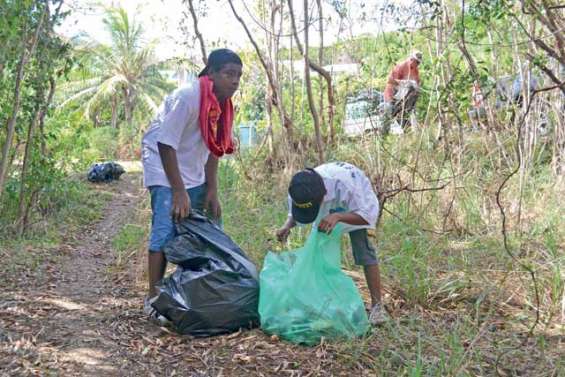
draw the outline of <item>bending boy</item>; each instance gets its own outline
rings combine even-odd
[[[305,224],[314,223],[312,226],[323,232],[330,233],[339,221],[345,224],[344,231],[349,232],[355,263],[363,266],[366,279],[371,296],[371,310],[369,318],[370,322],[375,325],[387,321],[388,317],[382,304],[380,274],[376,252],[368,238],[367,229],[375,227],[379,212],[379,203],[370,181],[366,176],[363,171],[351,164],[343,162],[334,162],[321,165],[313,169],[307,169],[300,171],[293,176],[289,186],[289,214],[286,222],[277,232],[277,238],[281,241],[286,240],[292,228],[298,224]]]

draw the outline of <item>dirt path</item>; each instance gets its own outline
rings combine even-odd
[[[0,307],[0,375],[126,376],[179,375],[189,376],[290,375],[347,375],[352,371],[347,363],[325,369],[335,361],[325,346],[308,349],[279,342],[256,330],[219,337],[195,340],[173,334],[148,322],[141,312],[143,289],[139,284],[145,258],[142,253],[128,262],[126,270],[111,273],[115,256],[110,242],[124,224],[131,220],[145,195],[138,175],[127,174],[121,181],[98,188],[111,192],[111,197],[101,220],[84,228],[57,249],[45,251],[45,260],[38,266],[17,271],[1,282]]]
[[[375,329],[369,337],[355,342],[326,343],[310,348],[297,346],[272,338],[258,330],[246,331],[219,337],[196,339],[180,336],[150,323],[142,313],[142,301],[145,289],[143,274],[146,255],[143,250],[129,257],[121,269],[116,269],[116,254],[112,247],[112,240],[124,225],[134,221],[146,198],[138,174],[126,174],[122,181],[96,187],[110,194],[103,218],[76,231],[68,230],[61,245],[30,249],[18,254],[0,249],[0,309],[0,376],[315,376],[363,376],[390,375],[381,367],[385,360],[392,370],[410,365],[410,345],[418,342],[423,329],[439,339],[457,316],[457,311],[434,312],[420,310],[417,317],[423,326],[410,327],[408,323],[388,329]],[[487,359],[487,355],[494,355],[500,341],[516,336],[510,329],[506,332],[479,331],[471,344],[478,339],[485,351],[482,360],[492,365],[499,365],[496,358]],[[529,371],[526,375],[543,375],[545,358],[532,344],[529,348],[537,353],[525,359],[518,370]],[[395,317],[401,319],[415,315],[407,309],[401,309],[402,302],[389,302],[395,309]],[[367,293],[360,275],[352,274],[363,295]],[[557,338],[551,349],[557,349],[560,342]],[[518,365],[514,356],[511,365]],[[399,330],[403,336],[398,340]]]
[[[42,375],[47,371],[68,375],[119,375],[133,367],[132,362],[116,338],[116,319],[134,309],[137,295],[132,295],[125,286],[113,282],[109,270],[114,260],[111,244],[112,239],[137,208],[142,192],[137,175],[126,175],[122,181],[99,187],[100,190],[107,190],[112,194],[102,220],[83,229],[72,238],[68,238],[63,246],[53,251],[57,257],[31,271],[24,271],[15,286],[7,287],[1,301],[4,329],[3,340],[11,340],[11,347],[2,348],[16,357],[1,366],[7,374],[19,375],[36,372]]]

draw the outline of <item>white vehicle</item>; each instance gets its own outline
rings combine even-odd
[[[367,111],[369,106],[368,101],[357,101],[355,102],[350,102],[346,103],[345,119],[343,125],[344,133],[348,136],[352,137],[361,135],[368,131],[373,129],[373,122]]]
[[[376,110],[377,106],[382,100],[382,94],[379,92],[367,92],[355,97],[348,98],[346,103],[345,112],[345,118],[343,124],[344,133],[350,137],[360,136],[366,133],[379,129],[379,117],[377,117]]]

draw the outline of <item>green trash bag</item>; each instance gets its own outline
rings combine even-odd
[[[322,337],[329,339],[349,339],[364,335],[370,327],[363,302],[354,283],[341,269],[340,249],[341,227],[339,224],[329,235],[313,230],[302,248],[278,254],[269,252],[264,262],[264,266],[260,274],[259,312],[262,329],[270,334],[275,334],[286,340],[299,344],[312,345],[318,344]]]

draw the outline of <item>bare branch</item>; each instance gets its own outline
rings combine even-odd
[[[202,57],[202,58],[204,65],[207,65],[207,54],[203,37],[198,27],[198,19],[194,8],[193,1],[194,0],[186,0],[188,4],[189,10],[193,21],[193,25],[196,36],[198,38],[200,46]]]
[[[559,88],[564,95],[565,95],[565,82],[561,82],[557,76],[545,65],[540,62],[537,61],[532,54],[528,53],[526,53],[526,54],[530,60],[544,72],[556,85],[552,87],[548,88],[543,88],[543,90],[539,90],[535,92],[546,91],[548,91],[555,88]]]
[[[332,82],[331,74],[320,65],[308,58],[304,61],[306,61],[307,65],[319,74],[324,77],[327,83],[328,109],[328,121],[330,132],[330,139],[332,143],[335,141],[335,133],[333,121],[334,117],[335,101],[334,92]],[[287,0],[293,35],[299,51],[303,57],[305,56],[304,49],[298,35],[295,17],[292,4],[292,0]],[[308,27],[308,23],[305,23],[304,28]],[[307,21],[307,12],[304,17]]]
[[[514,261],[522,268],[530,274],[534,287],[536,303],[536,318],[529,331],[530,337],[540,321],[540,299],[538,286],[535,272],[533,268],[521,262],[512,252],[508,243],[507,220],[506,213],[501,201],[502,192],[507,183],[512,177],[518,173],[522,164],[522,159],[520,149],[522,131],[525,120],[530,111],[533,100],[538,91],[533,93],[529,100],[527,108],[521,119],[517,132],[516,152],[518,163],[516,167],[507,175],[497,190],[496,195],[496,202],[500,212],[502,220],[501,227],[501,232],[503,239],[503,243],[505,251],[510,257]],[[523,341],[527,341],[527,338]]]
[[[304,20],[304,61],[305,59],[304,71],[307,93],[308,101],[313,120],[314,120],[314,125],[319,162],[320,164],[324,162],[324,153],[320,128],[320,120],[314,102],[312,90],[312,85],[310,75],[310,67],[308,63],[309,59],[308,55],[309,51],[309,43],[308,36],[309,32],[308,21],[308,0],[303,0],[305,17]]]
[[[292,141],[292,130],[293,126],[291,121],[285,111],[284,106],[280,98],[280,92],[279,87],[274,77],[272,70],[272,64],[266,60],[262,52],[245,22],[238,14],[233,4],[233,0],[227,0],[230,6],[234,15],[243,27],[258,56],[259,59],[267,75],[270,86],[273,92],[273,99],[284,121],[283,125],[287,130],[289,141]]]

